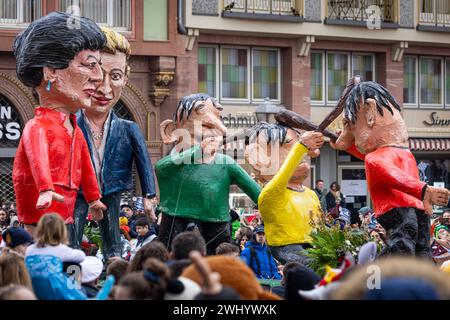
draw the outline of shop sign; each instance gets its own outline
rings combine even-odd
[[[20,139],[21,133],[21,127],[20,123],[16,121],[17,117],[16,115],[17,113],[15,109],[11,106],[4,105],[0,105],[0,140],[17,141]]]
[[[433,127],[440,126],[445,126],[450,127],[450,118],[443,118],[439,117],[437,112],[431,112],[429,116],[429,120],[424,120],[423,123],[424,125]]]

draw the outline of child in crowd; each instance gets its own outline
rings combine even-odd
[[[6,248],[24,257],[27,247],[33,242],[31,235],[25,230],[21,228],[17,227],[10,227],[4,231],[2,237],[5,244]]]
[[[155,258],[162,262],[166,262],[169,258],[169,253],[165,246],[159,241],[155,241],[145,245],[140,249],[139,249],[134,257],[130,262],[128,272],[132,272],[139,271],[143,270],[144,264],[148,258]]]
[[[216,255],[227,255],[235,257],[239,257],[240,253],[240,249],[237,245],[229,243],[223,242],[225,243],[221,243],[216,249]]]
[[[125,277],[121,279],[118,285],[115,289],[115,294],[114,296],[115,300],[162,300],[164,297],[170,277],[169,268],[163,263],[157,259],[149,258],[145,263],[143,271],[129,273]]]
[[[137,251],[144,246],[149,243],[150,243],[157,238],[156,232],[155,231],[151,226],[150,222],[145,218],[141,218],[137,220],[136,225],[136,233],[138,234],[137,241],[135,248],[132,252],[131,257],[132,260],[134,256]]]
[[[88,298],[94,298],[98,294],[99,290],[97,286],[98,285],[98,281],[102,272],[103,268],[103,264],[101,260],[97,258],[92,256],[88,256],[81,264],[81,276],[82,290]]]
[[[37,226],[36,233],[36,243],[28,247],[25,255],[26,257],[36,255],[51,255],[60,258],[64,262],[81,263],[86,257],[83,251],[71,248],[67,246],[68,240],[66,227],[63,220],[60,215],[51,213],[49,213],[42,216]]]
[[[19,285],[27,288],[32,290],[31,280],[28,272],[24,262],[24,258],[18,254],[13,252],[4,252],[0,258],[0,287],[11,285]]]
[[[53,213],[47,213],[42,216],[39,221],[36,230],[36,243],[27,248],[25,256],[25,262],[32,281],[33,288],[36,295],[39,300],[86,300],[86,295],[80,290],[80,286],[73,277],[77,275],[76,270],[70,270],[72,276],[70,279],[63,271],[63,263],[79,264],[84,261],[85,257],[84,251],[72,249],[66,245],[68,241],[66,227],[63,220],[60,215]]]

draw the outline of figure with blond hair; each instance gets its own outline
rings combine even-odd
[[[155,220],[151,199],[156,196],[153,169],[144,138],[136,123],[119,118],[112,109],[120,99],[122,91],[127,83],[130,70],[128,62],[131,52],[130,45],[126,38],[118,33],[107,28],[101,28],[108,41],[100,54],[102,63],[103,79],[91,98],[92,103],[90,108],[86,108],[77,114],[77,122],[82,131],[87,142],[90,155],[96,174],[103,201],[108,207],[103,219],[99,223],[102,240],[102,253],[105,259],[115,256],[121,257],[122,250],[119,221],[120,201],[122,193],[133,188],[132,175],[133,161],[136,165],[141,186],[145,212],[150,219]],[[80,248],[84,227],[88,212],[88,205],[80,193],[76,200],[75,219],[75,234],[70,235],[71,247]]]

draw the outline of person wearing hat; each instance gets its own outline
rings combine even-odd
[[[275,260],[271,254],[268,247],[266,243],[265,231],[263,226],[259,226],[255,228],[253,233],[253,237],[252,241],[246,243],[246,248],[242,251],[241,256],[242,260],[253,270],[255,274],[258,279],[274,279],[281,280],[281,275],[278,271],[277,264]]]
[[[33,242],[31,235],[25,230],[21,228],[17,227],[10,227],[3,232],[2,236],[3,240],[8,248],[18,253],[24,257],[27,247]]]
[[[438,225],[435,229],[434,240],[431,246],[432,254],[433,259],[439,264],[445,261],[450,259],[450,232],[448,227],[443,225]]]
[[[103,268],[103,264],[101,260],[97,258],[92,256],[87,256],[85,260],[81,262],[81,276],[82,290],[88,298],[95,298],[99,290],[97,287],[98,280],[102,272]]]
[[[121,214],[124,213],[125,217],[128,219],[132,218],[134,216],[134,212],[131,205],[126,201],[122,201],[120,206]]]

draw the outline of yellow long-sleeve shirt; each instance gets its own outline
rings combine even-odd
[[[258,199],[258,205],[261,216],[264,222],[266,236],[268,244],[272,246],[282,246],[292,244],[306,243],[311,241],[309,234],[312,229],[310,224],[311,218],[317,217],[321,214],[320,202],[315,192],[304,186],[305,191],[300,192],[291,190],[287,188],[289,181],[295,172],[305,154],[307,153],[308,149],[300,143],[296,143],[292,148],[277,174],[272,179],[262,190]]]

